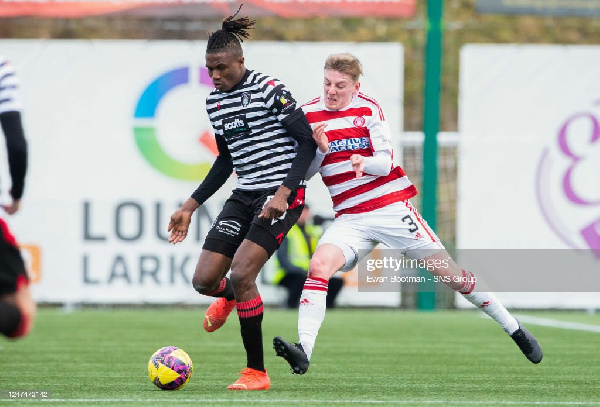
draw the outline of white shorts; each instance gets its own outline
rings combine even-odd
[[[345,258],[345,264],[341,271],[350,271],[371,251],[380,243],[381,243],[407,257],[416,260],[430,256],[445,249],[437,236],[408,200],[389,205],[370,212],[355,214],[344,214],[334,220],[325,231],[323,235],[319,240],[318,246],[327,243],[335,245],[341,249]]]

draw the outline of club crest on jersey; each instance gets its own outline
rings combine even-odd
[[[353,123],[355,127],[364,127],[365,124],[365,120],[363,116],[358,116],[354,119]]]
[[[353,138],[336,140],[329,142],[329,149],[330,153],[352,150],[366,149],[370,149],[370,140],[366,137],[360,137],[358,138]]]
[[[249,92],[243,92],[241,96],[241,103],[243,107],[247,107],[250,103],[251,99],[251,96]]]

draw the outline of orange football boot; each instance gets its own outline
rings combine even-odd
[[[206,312],[203,321],[203,327],[205,331],[209,332],[213,332],[215,331],[224,325],[229,315],[235,307],[236,303],[235,299],[228,301],[223,297],[221,297],[216,299],[209,307]]]
[[[240,372],[241,376],[236,382],[228,386],[226,390],[270,390],[270,379],[266,372],[264,372],[251,368],[245,368]]]

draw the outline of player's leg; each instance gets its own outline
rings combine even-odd
[[[192,278],[192,285],[197,292],[203,295],[218,297],[224,296],[224,287],[221,287],[224,276],[230,269],[232,258],[221,253],[208,250],[202,249],[201,254],[197,263],[194,274]],[[230,282],[227,285],[232,294]]]
[[[509,334],[514,333],[519,327],[517,320],[513,317],[497,299],[493,293],[486,291],[481,291],[482,286],[476,282],[476,277],[470,272],[464,270],[456,264],[446,250],[442,250],[435,254],[422,259],[429,264],[443,265],[439,267],[433,267],[429,270],[431,274],[438,276],[449,277],[444,280],[447,286],[461,294],[471,303],[491,317]]]
[[[22,319],[22,314],[20,309],[10,301],[8,301],[3,296],[0,300],[0,333],[4,336],[9,337],[15,332],[20,324]]]
[[[236,306],[241,328],[241,334],[247,357],[247,367],[241,371],[242,376],[234,383],[228,386],[228,390],[268,390],[270,386],[270,381],[264,366],[263,341],[262,337],[263,303],[256,284],[256,277],[269,258],[276,250],[285,236],[298,219],[304,205],[304,189],[293,192],[288,199],[288,208],[284,216],[275,220],[262,219],[257,217],[268,198],[269,193],[253,201],[255,216],[244,240],[234,255],[231,267],[231,279],[236,301]]]
[[[4,220],[0,218],[0,334],[10,338],[22,338],[31,330],[36,311],[36,305],[31,294],[25,264],[21,256],[15,239]]]
[[[286,342],[281,336],[273,338],[273,345],[277,355],[285,359],[290,364],[293,374],[304,374],[308,370],[309,362],[321,324],[324,320],[326,311],[326,297],[328,293],[328,284],[330,277],[343,267],[346,262],[343,251],[338,246],[328,243],[318,245],[310,262],[308,275],[306,279],[300,300],[298,320],[299,343]]]
[[[299,342],[302,346],[309,360],[310,360],[319,330],[325,317],[326,309],[326,298],[329,288],[329,279],[339,270],[349,263],[349,267],[353,267],[354,261],[356,255],[352,249],[348,246],[346,255],[340,246],[329,243],[323,243],[318,246],[309,264],[309,273],[304,285],[303,292],[300,301],[298,323]]]
[[[443,250],[435,254],[427,257],[424,259],[431,264],[443,264],[443,266],[434,268],[429,271],[434,275],[450,277],[450,281],[445,284],[460,294],[468,301],[496,321],[506,333],[510,335],[526,357],[533,363],[539,363],[543,356],[542,350],[536,338],[515,319],[496,297],[493,293],[488,290],[483,284],[472,272],[464,270],[454,262],[446,250]]]
[[[391,248],[401,250],[406,257],[416,260],[423,260],[432,265],[439,264],[441,267],[433,267],[429,270],[433,275],[449,277],[450,281],[446,283],[449,287],[463,295],[466,299],[495,320],[515,341],[528,359],[534,363],[538,363],[542,357],[541,348],[533,336],[520,325],[493,294],[484,288],[482,282],[476,283],[476,277],[471,273],[463,270],[452,260],[437,236],[409,201],[405,201],[391,205],[376,218],[372,221],[374,228],[382,242]],[[390,216],[402,221],[394,223]]]
[[[292,279],[292,284],[291,282],[290,287],[289,296],[287,302],[287,307],[290,309],[298,309],[303,289],[306,278],[306,274],[297,273],[291,275]]]
[[[247,368],[265,373],[262,335],[263,303],[255,281],[258,274],[270,256],[263,247],[250,240],[244,240],[233,259],[231,277],[237,303],[237,311],[240,323],[241,334],[247,358]]]
[[[319,330],[325,318],[329,279],[339,270],[348,271],[354,268],[362,256],[366,255],[375,246],[375,242],[355,223],[354,217],[348,217],[344,219],[337,219],[330,225],[321,238],[310,262],[308,276],[305,283],[299,306],[298,327],[299,343],[286,342],[282,337],[275,337],[273,341],[274,348],[278,356],[282,357],[289,363],[293,373],[298,374],[303,374],[307,371],[309,363]]]
[[[213,332],[223,326],[236,304],[232,285],[230,279],[225,276],[230,269],[235,253],[249,229],[253,214],[249,207],[252,200],[242,194],[234,192],[226,202],[221,212],[216,219],[206,237],[201,254],[196,267],[192,281],[195,290],[201,294],[218,298],[208,307],[203,320],[203,328],[208,332]]]
[[[32,327],[36,312],[36,304],[31,294],[27,278],[24,275],[19,278],[17,285],[17,292],[0,296],[0,334],[13,339],[21,338],[27,335],[30,331]]]
[[[223,326],[236,304],[231,282],[229,278],[225,277],[231,266],[232,258],[227,255],[203,249],[196,267],[192,282],[194,289],[201,294],[218,298],[208,307],[203,320],[203,328],[208,332],[213,332]],[[219,250],[218,246],[213,246],[214,250]]]

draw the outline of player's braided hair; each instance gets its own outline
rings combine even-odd
[[[256,20],[251,20],[247,17],[241,17],[234,20],[243,6],[241,5],[235,14],[226,18],[222,24],[222,28],[210,34],[207,46],[206,53],[235,52],[242,56],[243,54],[241,44],[244,38],[249,38],[250,36],[248,30],[253,28],[252,26],[255,24]]]

